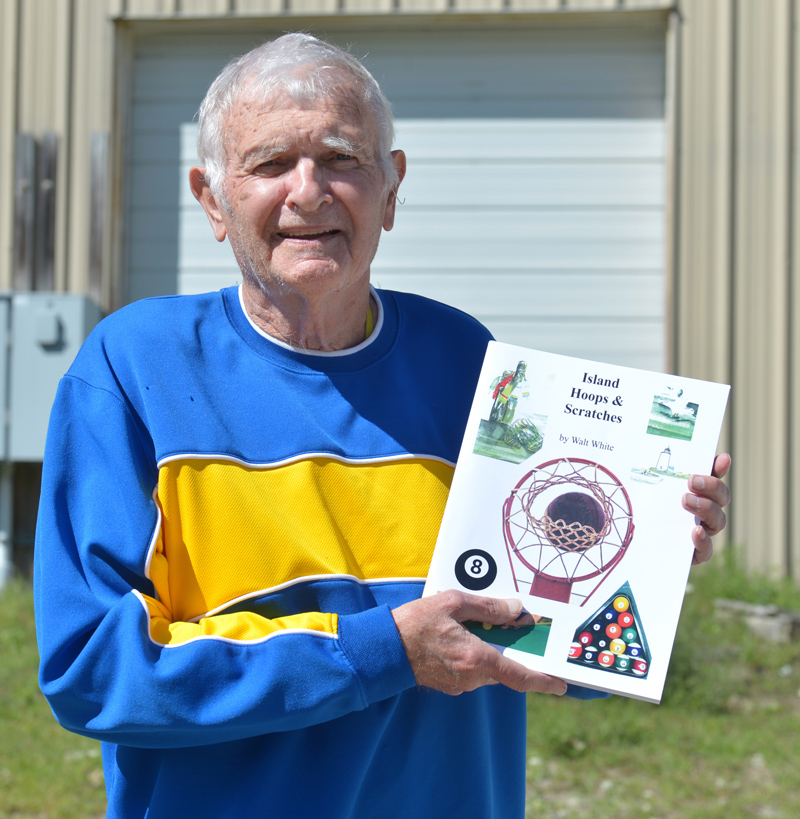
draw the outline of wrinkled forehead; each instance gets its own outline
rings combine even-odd
[[[379,152],[379,128],[376,116],[364,99],[358,87],[352,82],[342,78],[342,82],[324,93],[314,93],[303,87],[274,87],[265,92],[254,79],[244,84],[233,100],[225,120],[225,132],[226,154],[230,151],[233,142],[245,131],[268,125],[290,135],[293,129],[301,127],[306,118],[304,114],[311,111],[324,113],[332,131],[338,132],[342,135],[359,133],[375,154]]]

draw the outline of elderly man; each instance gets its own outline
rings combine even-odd
[[[229,65],[211,87],[201,109],[199,148],[204,167],[191,169],[191,185],[219,241],[229,240],[242,272],[242,285],[213,294],[145,300],[119,311],[97,327],[60,386],[49,433],[36,551],[36,592],[42,687],[63,726],[102,741],[110,817],[474,817],[522,817],[524,789],[525,691],[563,694],[565,683],[519,666],[468,633],[462,620],[509,624],[521,613],[521,602],[478,598],[456,592],[419,599],[489,333],[469,316],[419,297],[370,289],[370,267],[382,229],[391,230],[406,159],[392,145],[391,112],[376,83],[360,64],[336,48],[304,35],[286,35]],[[705,475],[683,502],[701,521],[694,533],[698,561],[711,556],[710,534],[723,527],[727,490],[717,478]]]

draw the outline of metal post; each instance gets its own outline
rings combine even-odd
[[[0,589],[2,589],[11,578],[13,574],[13,558],[12,554],[13,536],[13,464],[6,461],[0,463]]]
[[[54,285],[56,198],[58,136],[52,133],[44,133],[39,141],[37,164],[37,182],[35,232],[35,260],[34,289],[40,291],[53,291]]]
[[[36,156],[37,148],[35,139],[31,134],[17,133],[15,141],[15,161],[14,254],[13,286],[16,291],[28,291],[33,289],[34,271],[36,179]]]
[[[108,173],[108,154],[109,138],[106,132],[92,132],[90,145],[91,159],[90,171],[91,175],[90,224],[90,241],[88,295],[99,305],[103,305],[103,287],[104,247],[107,213],[106,197]]]

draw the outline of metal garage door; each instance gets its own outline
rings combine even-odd
[[[385,235],[372,269],[377,286],[416,291],[455,305],[482,319],[500,340],[634,366],[661,369],[665,363],[664,198],[664,93],[665,62],[663,29],[635,27],[548,28],[518,23],[512,27],[355,30],[329,36],[365,60],[394,105],[397,122],[397,146],[407,151],[409,167],[394,231]],[[129,300],[169,292],[191,293],[215,289],[240,280],[228,246],[218,246],[187,185],[188,169],[195,161],[193,117],[207,86],[225,61],[260,40],[250,36],[149,36],[136,39],[130,136],[127,277]]]

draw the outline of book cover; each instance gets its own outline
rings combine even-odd
[[[710,474],[730,388],[726,385],[578,359],[491,341],[482,368],[424,594],[455,588],[486,596],[519,598],[536,623],[514,628],[465,623],[472,632],[524,665],[576,684],[657,703],[661,698],[693,553],[691,534],[695,518],[680,506],[691,473]]]

